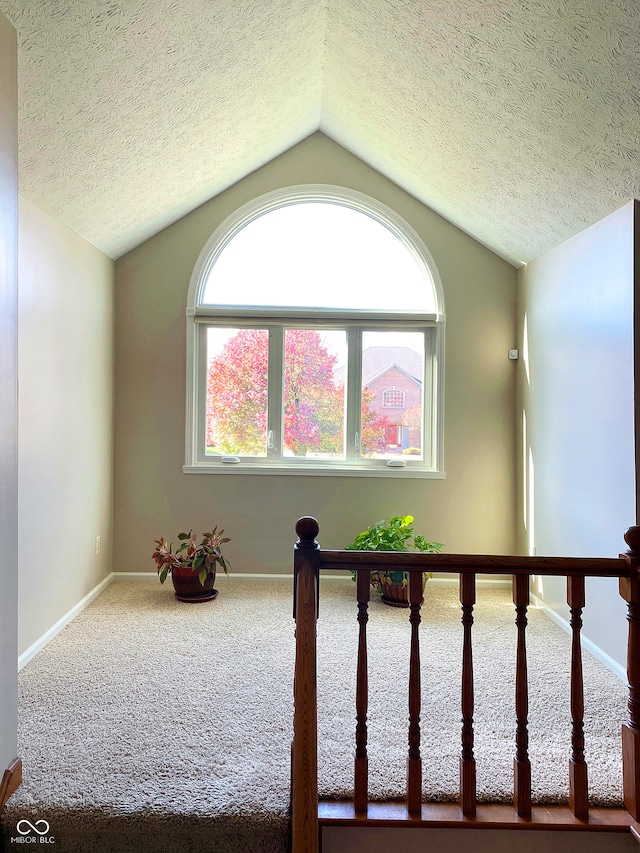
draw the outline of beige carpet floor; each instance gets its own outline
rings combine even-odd
[[[178,602],[169,587],[146,583],[114,583],[23,669],[20,675],[19,751],[24,763],[24,784],[9,802],[2,822],[7,849],[20,819],[48,821],[57,853],[154,852],[284,853],[288,808],[294,647],[290,581],[258,582],[222,578],[216,601],[195,605]],[[476,746],[479,797],[486,801],[509,801],[512,795],[515,633],[509,590],[482,590],[475,610]],[[457,798],[458,776],[461,631],[457,588],[428,584],[421,631],[423,697],[422,730],[425,800],[449,800]],[[322,797],[344,797],[352,792],[355,657],[357,637],[353,584],[323,580],[319,629],[319,778]],[[375,596],[370,607],[370,754],[372,799],[401,798],[404,790],[406,743],[406,685],[409,631],[407,611],[386,607]],[[529,609],[530,723],[533,794],[537,802],[562,802],[568,797],[567,768],[570,746],[569,688],[569,638],[537,609]],[[585,653],[585,723],[592,803],[618,805],[621,796],[620,725],[625,716],[626,687],[595,659]]]

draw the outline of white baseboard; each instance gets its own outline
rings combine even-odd
[[[495,577],[481,578],[476,575],[476,582],[477,588],[502,588],[511,589],[512,585],[511,576],[505,579],[504,577]],[[437,575],[429,579],[429,584],[452,586],[459,587],[459,575],[445,576]],[[322,581],[331,580],[335,580],[342,581],[346,580],[353,582],[350,573],[345,572],[338,575],[328,575],[324,574],[320,577]],[[265,577],[284,577],[280,575],[264,576]],[[242,575],[242,577],[250,577],[247,575]],[[292,580],[292,575],[288,577]]]
[[[625,684],[627,684],[627,670],[581,632],[581,642],[582,648],[588,651],[598,660],[619,678]],[[561,616],[536,595],[531,592],[531,601],[546,614],[545,615],[571,636],[572,630],[568,621]]]
[[[113,572],[111,576],[113,581],[130,581],[134,582],[143,581],[153,581],[158,582],[158,576],[156,572]]]
[[[288,573],[277,574],[262,572],[232,572],[226,576],[224,572],[217,572],[216,577],[216,583],[221,579],[224,581],[230,580],[237,581],[245,580],[260,581],[291,581],[293,584],[293,573]],[[158,582],[158,575],[154,572],[114,572],[113,577],[114,581],[154,581]],[[340,575],[327,575],[323,572],[321,577],[330,580],[351,580],[351,576],[347,571]]]
[[[218,571],[217,579],[240,581],[244,580],[261,581],[283,580],[293,582],[293,574],[261,573],[243,573],[233,572],[227,576]],[[157,581],[157,574],[153,572],[114,572],[111,577],[115,581]],[[477,577],[476,582],[478,588],[511,588],[512,584],[511,577],[505,579],[504,577],[484,578]],[[446,577],[440,576],[435,576],[428,582],[438,585],[459,585],[458,575]],[[322,574],[320,578],[324,581],[330,580],[335,581],[352,581],[350,572],[342,572],[338,574]]]
[[[226,576],[221,572],[217,572],[217,579],[239,581],[243,580],[264,581],[278,580],[293,581],[293,573],[245,573],[233,572]],[[153,572],[114,572],[111,577],[115,581],[157,581],[157,574]],[[484,578],[477,577],[476,582],[478,588],[511,588],[512,584],[511,577],[505,579],[504,577]],[[428,582],[439,585],[459,585],[458,575],[445,577],[441,576],[435,576]],[[353,582],[349,571],[333,574],[321,574],[322,581],[330,580]]]
[[[216,581],[236,580],[282,580],[293,581],[293,574],[277,574],[239,573],[233,572],[227,576],[221,571],[217,572]],[[115,572],[111,574],[114,581],[153,581],[158,583],[158,576],[156,572]]]
[[[110,574],[73,607],[44,634],[23,653],[18,658],[18,672],[65,627],[81,612],[108,586],[113,582],[113,574]]]
[[[263,574],[259,573],[243,573],[233,572],[226,576],[222,573],[218,572],[216,579],[216,583],[221,577],[224,581],[229,580],[237,581],[246,579],[255,581],[266,580],[283,580],[292,583],[293,581],[293,573],[287,573],[282,574],[274,573],[267,573]]]
[[[507,578],[501,577],[478,577],[476,574],[476,588],[504,588],[511,589],[512,585],[511,575]],[[459,585],[459,575],[453,576],[435,576],[429,579],[429,584],[444,585]]]

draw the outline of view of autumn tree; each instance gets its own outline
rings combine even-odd
[[[241,330],[226,343],[221,353],[210,362],[208,370],[207,407],[207,445],[228,454],[265,455],[266,441],[268,342],[268,331],[259,329]]]
[[[334,370],[338,359],[322,345],[320,333],[310,330],[290,329],[285,332],[284,408],[283,419],[285,452],[298,456],[305,456],[310,451],[333,456],[343,456],[344,387],[334,383]]]
[[[225,454],[266,455],[268,334],[266,330],[242,329],[228,340],[221,351],[210,362],[208,372],[207,405],[207,446]],[[285,333],[285,359],[283,429],[286,455],[304,456],[310,453],[326,456],[341,456],[343,452],[344,406],[344,386],[335,384],[334,375],[337,359],[323,344],[320,333],[313,330],[288,329]],[[368,405],[374,395],[364,390],[362,413],[362,448],[365,453],[384,450],[387,419],[373,412]]]
[[[384,452],[387,446],[387,427],[392,424],[386,417],[377,413],[370,407],[370,403],[375,399],[375,394],[365,387],[362,392],[361,423],[361,450],[363,455]]]

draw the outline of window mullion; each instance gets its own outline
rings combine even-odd
[[[424,439],[423,440],[424,446],[423,450],[425,462],[432,466],[434,465],[434,445],[437,440],[438,430],[436,407],[433,406],[436,363],[432,330],[428,329],[425,333],[425,348],[423,393],[422,397],[423,403],[423,421],[422,426]]]
[[[267,458],[279,460],[283,455],[283,418],[284,396],[284,330],[282,326],[270,326],[268,330],[269,334],[268,377],[267,432]]]
[[[347,461],[352,462],[358,461],[361,457],[360,444],[361,415],[362,361],[362,328],[352,326],[347,328],[348,361],[347,380],[346,425],[346,451]]]
[[[192,341],[191,345],[195,354],[194,362],[192,368],[192,379],[188,387],[188,391],[192,396],[190,402],[192,412],[196,411],[196,419],[187,422],[187,429],[191,431],[191,441],[195,447],[198,461],[204,460],[206,456],[205,452],[207,421],[207,406],[206,402],[207,384],[207,378],[206,327],[194,325],[192,335]]]

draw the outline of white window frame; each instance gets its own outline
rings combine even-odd
[[[185,450],[184,473],[321,475],[328,476],[423,477],[444,478],[443,456],[444,412],[444,297],[439,273],[429,252],[417,233],[391,209],[372,198],[347,188],[324,185],[301,185],[271,192],[249,202],[221,223],[203,248],[192,273],[187,300],[187,368]],[[283,206],[308,201],[338,203],[370,216],[393,232],[426,270],[425,280],[432,284],[436,310],[430,314],[398,311],[354,311],[234,306],[219,307],[203,304],[203,294],[210,273],[219,255],[240,229],[259,216]],[[347,408],[346,460],[315,460],[270,454],[259,458],[243,458],[238,465],[236,457],[208,456],[205,451],[206,407],[206,330],[208,326],[265,328],[270,330],[270,344],[276,346],[269,359],[269,387],[282,398],[282,371],[273,368],[283,360],[283,332],[285,328],[349,329],[347,376]],[[423,459],[404,458],[397,460],[361,458],[357,445],[358,439],[353,424],[359,421],[361,390],[361,333],[369,331],[425,331],[425,359],[423,382]],[[275,414],[272,406],[269,429],[281,422],[281,414]]]

